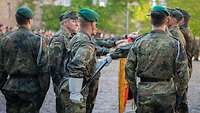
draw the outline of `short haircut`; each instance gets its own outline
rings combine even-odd
[[[151,24],[157,27],[158,27],[164,24],[165,20],[165,19],[167,16],[166,15],[159,12],[151,12]]]
[[[18,25],[26,25],[31,18],[25,18],[17,14],[14,16],[16,17],[16,21]]]
[[[80,26],[83,27],[87,26],[89,22],[90,24],[91,22],[86,21],[84,18],[80,17],[79,21],[80,19]]]

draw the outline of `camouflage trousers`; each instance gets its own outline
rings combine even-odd
[[[92,111],[94,107],[95,102],[98,90],[99,80],[100,79],[97,79],[93,81],[89,87],[89,92],[86,103],[86,113],[92,113]]]
[[[69,81],[67,80],[65,80],[59,88],[59,89],[58,93],[59,92],[56,98],[56,109],[57,113],[86,113],[86,96],[84,96],[84,101],[83,99],[82,103],[76,103],[72,102],[70,98],[69,85]]]
[[[137,113],[175,113],[175,108],[176,94],[167,95],[163,94],[155,94],[157,95],[147,96],[138,96],[137,99]]]
[[[56,98],[56,109],[57,113],[92,113],[92,112],[96,98],[98,89],[99,80],[97,79],[95,80],[90,84],[89,88],[86,92],[86,94],[83,94],[85,99],[86,100],[82,102],[84,103],[76,104],[78,103],[73,103],[70,99],[70,94],[68,86],[68,81],[65,81],[61,87],[60,88],[60,92]]]
[[[6,91],[2,91],[6,99],[6,112],[9,113],[39,113],[39,111],[42,105],[44,98],[45,97],[40,94],[34,93],[24,93],[20,92]]]
[[[177,106],[176,107],[176,112],[179,113],[189,113],[188,103],[187,98],[187,91],[186,91],[183,96],[179,105]]]

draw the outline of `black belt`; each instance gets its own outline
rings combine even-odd
[[[163,79],[151,78],[147,78],[141,77],[140,80],[142,82],[169,82],[171,80],[169,79]]]

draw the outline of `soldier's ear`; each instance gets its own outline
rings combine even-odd
[[[167,25],[171,24],[170,23],[170,16],[167,16],[166,20],[165,20]]]
[[[27,20],[26,24],[28,25],[29,29],[31,29],[33,24],[33,19],[28,19],[30,20]]]

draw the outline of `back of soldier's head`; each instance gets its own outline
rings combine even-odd
[[[23,7],[19,7],[16,11],[15,18],[16,16],[16,21],[18,25],[26,25],[29,20],[33,18],[33,14],[31,9],[25,6],[21,6]]]
[[[169,16],[169,13],[165,7],[161,6],[154,6],[153,8],[152,6],[150,17],[151,15],[151,24],[157,27],[162,26],[165,22],[165,18],[166,20],[167,16]]]
[[[170,12],[170,17],[175,18],[177,22],[181,21],[183,19],[183,15],[179,10],[171,8],[168,8],[169,14]]]
[[[189,21],[191,17],[191,16],[187,11],[180,8],[176,8],[176,10],[179,10],[183,15],[184,20],[182,25],[186,27],[188,26]]]

